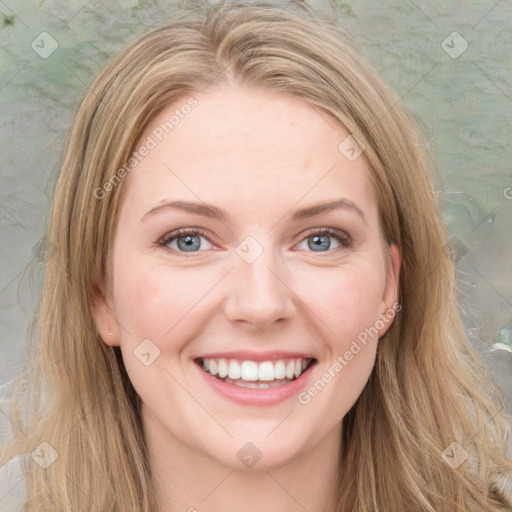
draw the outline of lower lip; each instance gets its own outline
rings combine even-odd
[[[226,383],[214,377],[209,373],[201,369],[198,364],[194,363],[205,382],[217,392],[224,397],[238,404],[258,406],[270,406],[282,402],[299,393],[306,385],[315,363],[310,364],[306,370],[296,379],[288,383],[277,386],[261,389],[245,388],[231,384]]]

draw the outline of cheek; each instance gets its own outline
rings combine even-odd
[[[168,339],[172,330],[176,329],[181,331],[198,312],[205,297],[218,279],[217,275],[211,272],[201,272],[193,269],[181,268],[170,269],[162,265],[147,264],[142,258],[136,261],[127,259],[117,262],[116,272],[114,276],[114,285],[115,309],[118,320],[124,328],[122,333],[123,343],[128,336],[134,338],[132,342],[148,337],[158,343]]]
[[[367,328],[374,326],[379,317],[379,308],[381,307],[384,289],[384,283],[378,261],[374,264],[362,265],[349,265],[335,269],[318,269],[313,273],[305,274],[297,278],[297,286],[300,290],[299,295],[323,325],[326,338],[341,349]]]
[[[321,320],[315,324],[322,330],[325,350],[322,356],[315,380],[298,397],[299,403],[311,408],[317,415],[328,409],[329,414],[324,416],[325,426],[330,428],[340,421],[354,404],[365,387],[374,366],[378,340],[377,330],[375,326],[378,319],[384,288],[383,280],[378,265],[356,266],[341,268],[331,273],[328,277],[316,280],[316,287],[310,286],[308,305]],[[304,296],[308,296],[304,288]]]
[[[121,335],[126,336],[127,332],[138,337],[142,335],[149,337],[160,336],[163,326],[159,324],[167,315],[162,315],[162,308],[157,307],[164,299],[162,290],[155,279],[148,279],[147,273],[139,267],[135,266],[131,268],[131,273],[129,267],[124,268],[120,265],[114,277],[115,310],[119,321],[126,330]]]

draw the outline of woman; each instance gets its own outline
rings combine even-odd
[[[31,414],[25,418],[13,408],[12,421],[20,429],[2,451],[1,464],[25,455],[29,510],[246,511],[504,511],[512,507],[509,421],[498,391],[488,380],[484,366],[466,338],[457,313],[448,238],[441,221],[415,127],[370,67],[329,28],[297,7],[223,5],[206,15],[176,22],[145,35],[124,49],[95,81],[77,111],[64,154],[47,233],[56,253],[47,261],[31,375]]]

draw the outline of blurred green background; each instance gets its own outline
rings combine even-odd
[[[326,18],[333,19],[333,8],[340,12],[340,26],[347,31],[357,50],[371,62],[423,127],[425,139],[435,151],[442,179],[436,185],[440,205],[452,237],[453,255],[456,264],[461,310],[470,339],[484,357],[507,400],[512,401],[512,173],[511,127],[512,121],[512,4],[509,0],[393,1],[337,1],[336,7],[318,0],[313,3]],[[0,288],[1,313],[0,340],[0,384],[8,383],[21,367],[26,330],[41,283],[44,251],[49,250],[43,236],[63,139],[78,102],[93,79],[119,49],[140,34],[183,14],[181,2],[128,0],[107,2],[6,0],[0,2],[0,152],[2,164],[0,196],[1,261]]]

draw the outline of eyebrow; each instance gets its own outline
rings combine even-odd
[[[183,201],[171,201],[163,200],[156,206],[150,210],[142,217],[141,221],[159,211],[169,208],[181,209],[189,213],[195,214],[224,221],[227,219],[227,215],[223,211],[212,205],[208,205],[204,203],[200,203]]]
[[[189,213],[195,214],[210,218],[226,221],[228,216],[224,211],[212,205],[202,203],[183,201],[173,201],[163,200],[156,206],[150,210],[142,217],[141,221],[150,216],[164,209],[172,208],[184,210]],[[355,212],[363,221],[366,225],[367,220],[365,215],[361,208],[351,201],[345,198],[340,199],[318,204],[300,209],[293,213],[290,220],[297,221],[312,217],[338,209],[345,209]]]
[[[345,198],[340,198],[340,199],[307,207],[297,211],[292,216],[292,220],[296,221],[315,216],[338,209],[345,209],[353,211],[359,215],[365,224],[368,222],[365,215],[361,208],[351,201]]]

